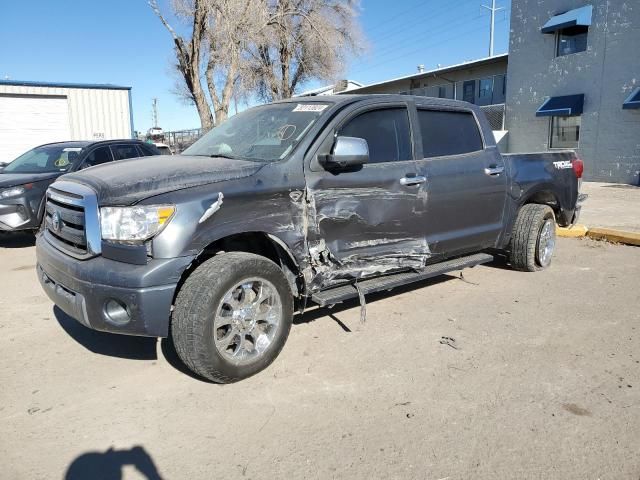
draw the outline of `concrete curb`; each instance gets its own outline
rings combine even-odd
[[[616,243],[622,243],[630,245],[640,246],[640,233],[634,232],[630,232],[605,228],[590,228],[587,234],[590,238],[605,240]]]
[[[587,235],[588,229],[587,227],[583,225],[578,224],[570,227],[557,227],[556,231],[558,236],[562,237],[575,238],[584,237]]]
[[[636,232],[631,232],[606,228],[595,227],[591,228],[579,224],[571,227],[557,227],[557,235],[561,237],[573,238],[588,237],[595,239],[608,241],[614,243],[620,243],[637,246],[640,246],[640,233]]]

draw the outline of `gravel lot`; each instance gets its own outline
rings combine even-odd
[[[310,311],[297,320],[283,353],[267,371],[241,383],[224,386],[206,383],[185,373],[167,340],[115,336],[88,330],[55,309],[36,283],[34,243],[27,237],[1,237],[0,242],[0,431],[1,479],[161,478],[165,479],[262,478],[394,478],[455,479],[476,478],[638,479],[640,475],[640,249],[577,239],[559,239],[557,255],[550,270],[533,274],[513,272],[500,263],[465,271],[464,281],[452,274],[389,294],[368,297],[367,322],[361,325],[359,305],[353,302],[330,310]]]

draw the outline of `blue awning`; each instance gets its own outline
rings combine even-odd
[[[553,17],[541,28],[541,33],[554,33],[559,30],[569,27],[578,26],[590,26],[592,21],[592,12],[593,8],[590,4],[564,13]]]
[[[577,94],[579,95],[574,95],[551,97],[542,104],[536,112],[536,116],[573,116],[582,114],[583,112],[584,94]]]
[[[640,108],[640,87],[637,87],[625,101],[623,104],[623,109],[636,109]]]

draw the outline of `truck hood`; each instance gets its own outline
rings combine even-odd
[[[83,184],[97,191],[99,205],[130,205],[150,197],[177,190],[252,176],[265,165],[257,162],[216,157],[172,155],[174,156],[155,156],[119,161],[90,168],[74,173],[66,175],[61,179]]]
[[[35,183],[41,181],[53,179],[62,175],[58,172],[40,173],[4,173],[0,172],[0,189],[2,189],[29,183]]]

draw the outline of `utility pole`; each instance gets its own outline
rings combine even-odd
[[[489,55],[491,58],[494,54],[494,41],[495,19],[495,12],[505,9],[501,7],[496,9],[496,0],[492,0],[492,4],[491,7],[484,5],[481,6],[487,9],[491,12],[490,32],[490,36]]]
[[[158,119],[157,102],[157,98],[153,98],[152,101],[152,118],[153,126],[154,128],[158,128]]]

